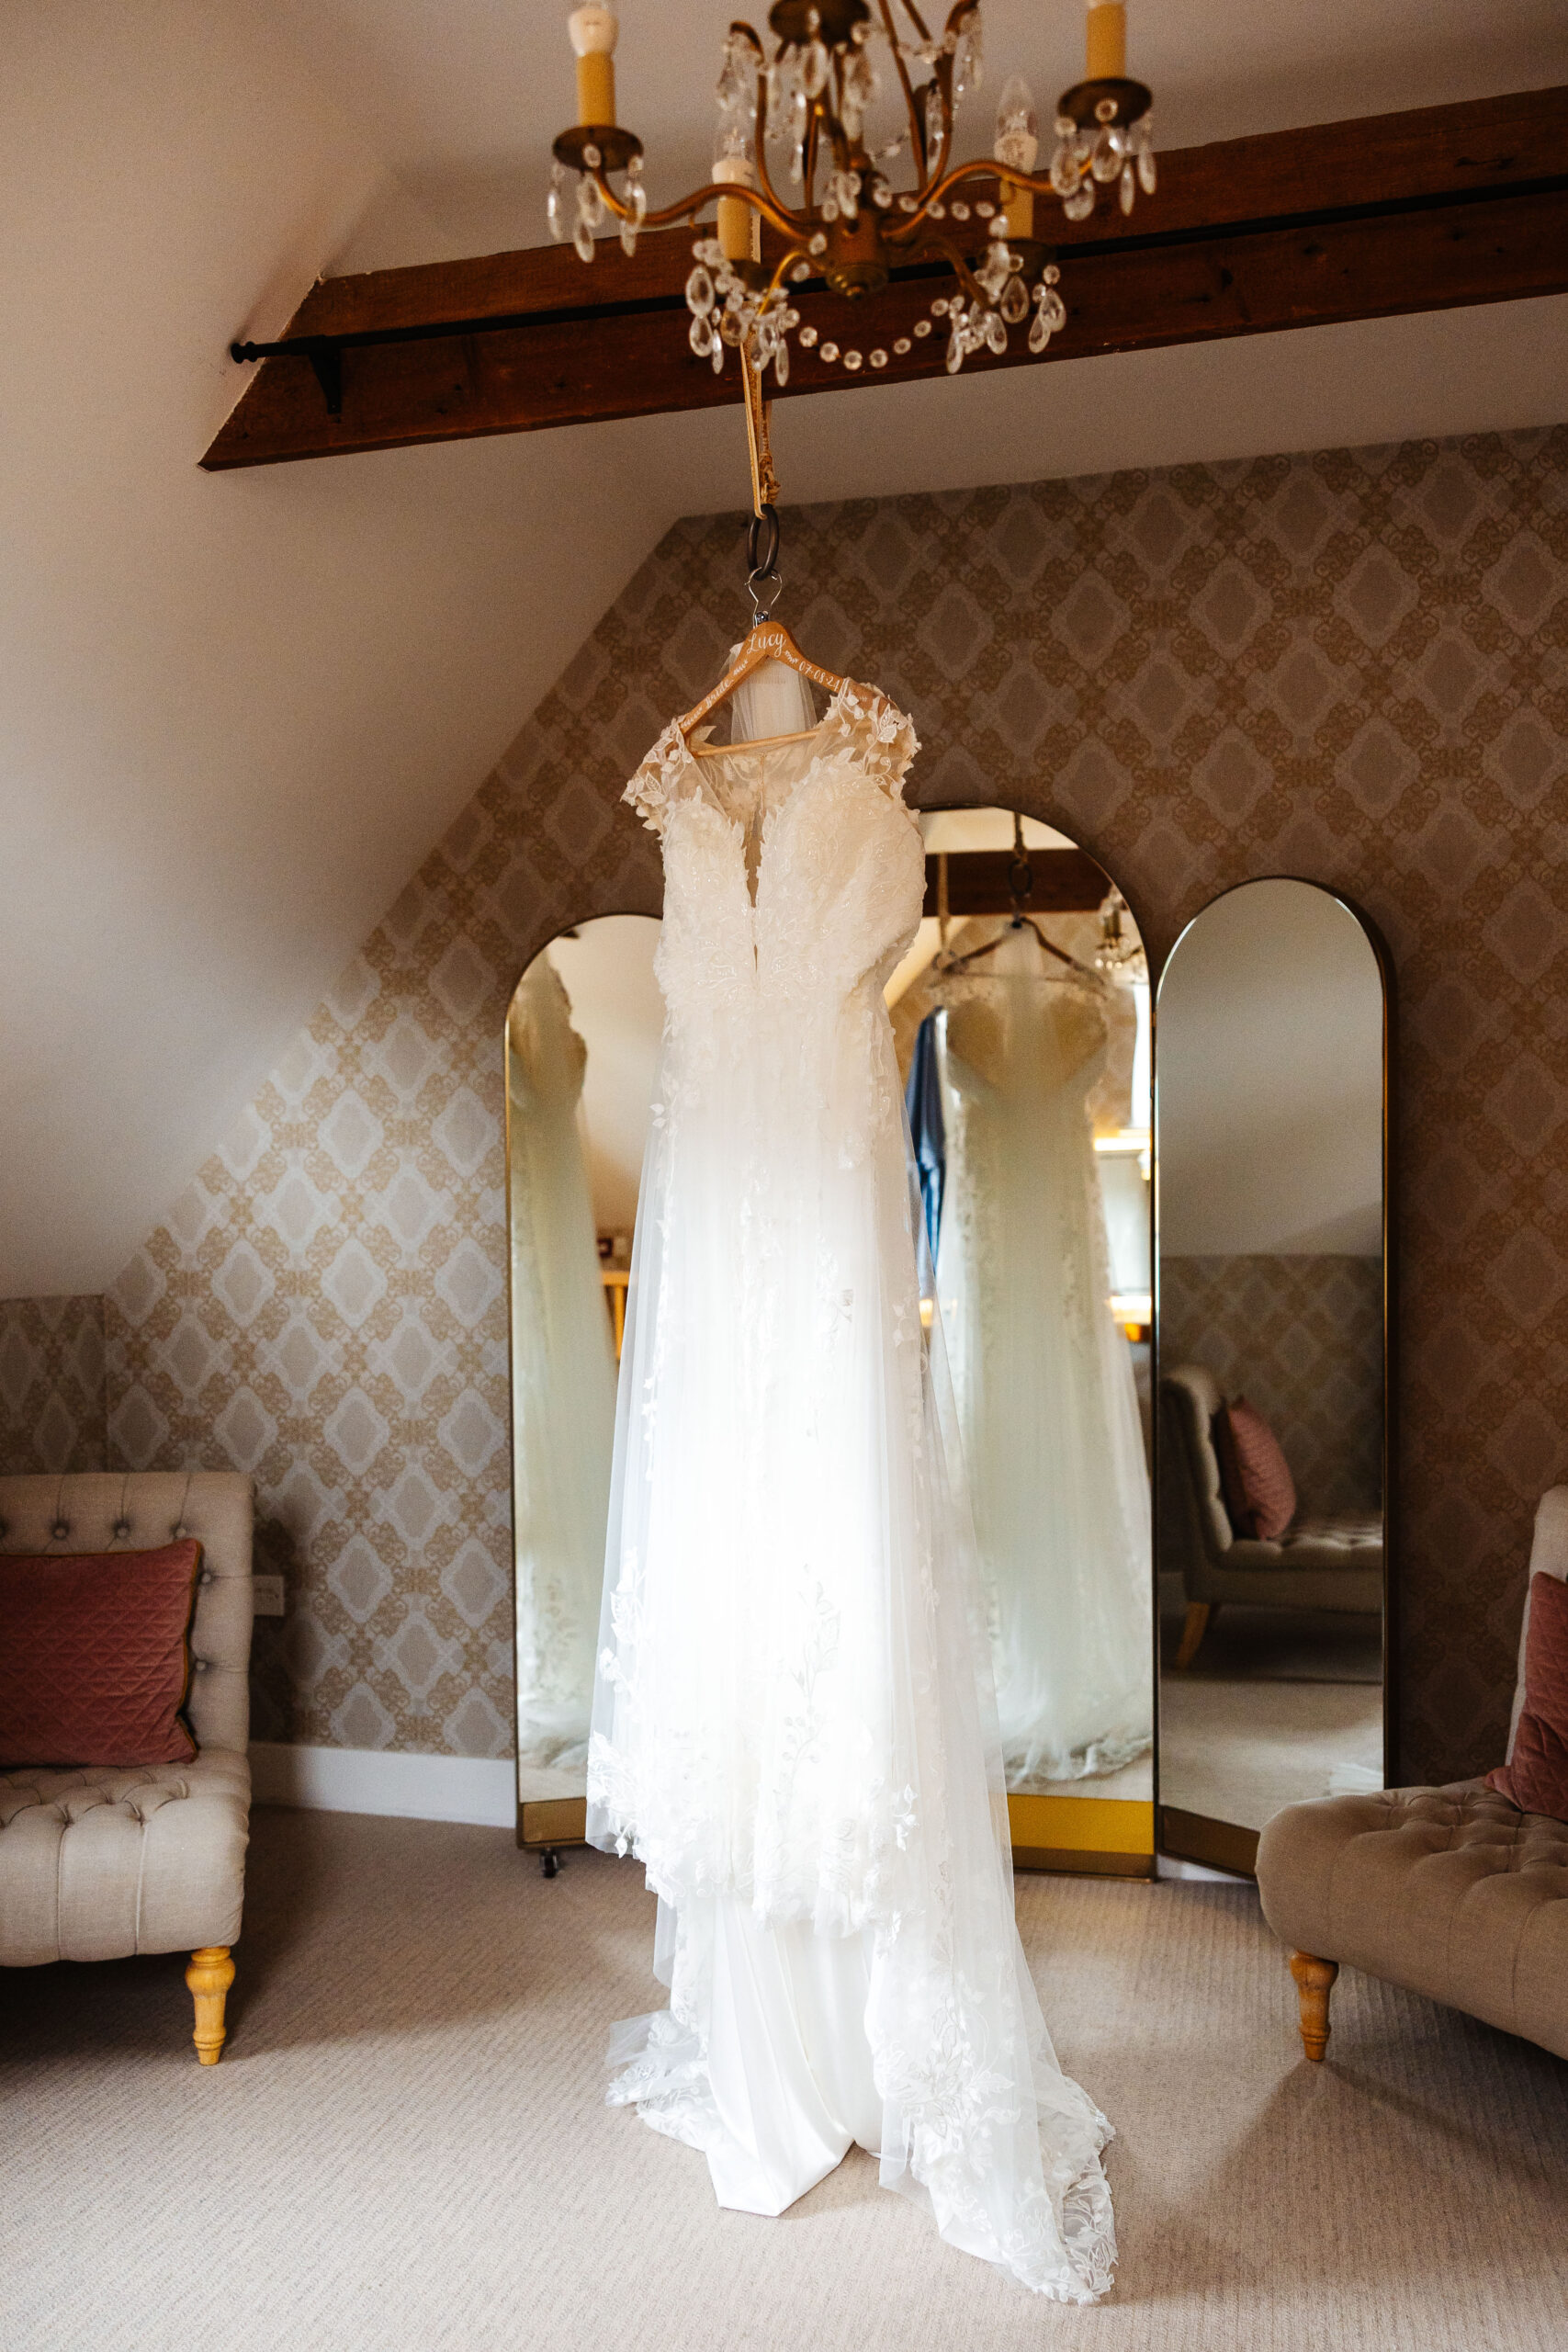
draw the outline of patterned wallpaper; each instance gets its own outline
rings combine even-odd
[[[1400,1521],[1404,1770],[1424,1776],[1488,1766],[1502,1751],[1530,1513],[1568,1463],[1568,429],[796,510],[784,516],[785,615],[818,660],[882,684],[913,713],[925,745],[911,787],[923,801],[1014,802],[1081,841],[1121,882],[1156,958],[1213,891],[1258,874],[1301,873],[1354,896],[1389,939],[1399,979]],[[506,1002],[529,956],[574,917],[659,906],[655,846],[615,797],[663,720],[709,684],[742,619],[740,526],[734,515],[678,525],[638,572],[169,1216],[133,1258],[107,1300],[110,1461],[242,1464],[260,1480],[265,1556],[288,1576],[289,1618],[258,1623],[258,1736],[479,1753],[503,1750],[510,1690],[502,1049]]]
[[[1344,1255],[1184,1257],[1161,1254],[1160,1295],[1162,1363],[1168,1368],[1194,1361],[1211,1369],[1227,1397],[1244,1394],[1271,1424],[1291,1468],[1304,1514],[1376,1510],[1382,1506],[1382,1261]]]
[[[0,1475],[58,1473],[101,1468],[106,1459],[106,1379],[103,1299],[97,1296],[77,1295],[0,1302]]]

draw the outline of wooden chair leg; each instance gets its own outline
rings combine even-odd
[[[1176,1668],[1182,1671],[1190,1666],[1205,1635],[1214,1611],[1214,1605],[1193,1602],[1188,1605],[1182,1634],[1175,1660]]]
[[[1304,2053],[1311,2062],[1323,2061],[1330,2033],[1329,2013],[1330,1993],[1338,1973],[1338,1964],[1299,1951],[1292,1954],[1289,1965],[1299,1990],[1300,2027]]]
[[[186,1981],[194,1997],[195,2016],[194,2041],[201,2065],[216,2065],[226,2038],[225,2013],[226,1996],[236,1973],[229,1947],[205,1947],[194,1951],[186,1973]]]

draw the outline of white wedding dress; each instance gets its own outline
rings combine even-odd
[[[984,962],[938,982],[946,1166],[936,1278],[992,1629],[1004,1767],[1014,1790],[1116,1771],[1147,1750],[1152,1741],[1151,1507],[1131,1353],[1111,1314],[1109,1248],[1087,1100],[1104,1066],[1108,1031],[1101,987],[1065,970],[1026,925],[1005,932]]]
[[[1101,2114],[1056,2065],[1016,1932],[989,1651],[971,1538],[938,1411],[941,1351],[923,1342],[902,1098],[882,987],[919,924],[924,884],[922,841],[899,793],[916,743],[908,722],[874,689],[845,686],[808,741],[700,760],[668,729],[626,792],[662,842],[667,897],[657,967],[668,1013],[638,1216],[619,1394],[600,1657],[588,1769],[590,1839],[640,1859],[660,1903],[655,1957],[670,2008],[616,2030],[613,2097],[705,2153],[720,2202],[761,2213],[783,2211],[859,2143],[880,2157],[882,2181],[927,2205],[944,2237],[1049,2296],[1086,2303],[1108,2290],[1115,2254]],[[812,723],[777,678],[758,695],[776,706],[760,734]]]
[[[514,996],[508,1021],[509,1156],[518,1750],[521,1764],[579,1767],[584,1759],[603,1583],[604,1540],[613,1450],[615,1371],[598,1253],[595,1221],[579,1122],[587,1047],[571,1024],[570,1000],[547,952],[535,958]]]

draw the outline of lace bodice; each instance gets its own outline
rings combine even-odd
[[[666,888],[663,928],[656,967],[674,1029],[704,1005],[740,1014],[756,993],[832,1012],[862,981],[881,986],[913,936],[924,898],[923,850],[916,820],[902,803],[902,778],[919,745],[909,720],[874,688],[849,683],[835,695],[819,727],[807,740],[763,751],[744,745],[700,758],[673,724],[664,731],[627,786],[625,797],[662,838]]]

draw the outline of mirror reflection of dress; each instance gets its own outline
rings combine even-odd
[[[616,2029],[613,2098],[704,2153],[721,2204],[779,2213],[859,2144],[880,2155],[882,2182],[920,2202],[948,2240],[1057,2300],[1089,2302],[1108,2289],[1114,2252],[1110,2197],[1098,2155],[1110,2127],[1056,2064],[1016,1930],[991,1668],[971,1534],[946,1473],[940,1346],[923,1343],[901,1089],[882,988],[919,922],[923,845],[900,796],[913,730],[875,690],[845,684],[807,741],[699,759],[671,727],[626,795],[662,840],[666,899],[656,968],[668,1007],[662,1061],[643,1178],[620,1380],[599,1673],[587,1775],[590,1839],[640,1860],[660,1901],[654,1968],[670,1991],[669,2008]]]
[[[568,994],[547,953],[536,957],[519,988],[509,1016],[514,1533],[516,1575],[519,1761],[529,1765],[579,1766],[585,1758],[604,1566],[604,1539],[613,1449],[615,1372],[579,1119],[587,1047],[571,1025]]]
[[[947,1165],[936,1277],[992,1624],[1003,1751],[1010,1788],[1113,1772],[1150,1747],[1150,1499],[1130,1352],[1111,1315],[1108,1246],[1087,1101],[1104,1064],[1108,1030],[1100,989],[1049,958],[1031,928],[1007,932],[984,963],[938,984],[948,1009],[939,1024]]]

